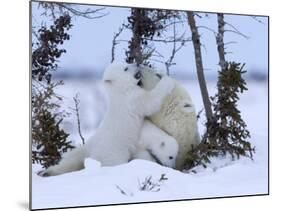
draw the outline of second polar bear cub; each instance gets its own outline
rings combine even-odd
[[[160,111],[155,113],[148,118],[154,125],[168,134],[176,140],[179,146],[179,149],[176,161],[176,169],[180,170],[184,169],[187,157],[186,156],[189,151],[194,147],[199,144],[200,140],[198,131],[196,114],[195,107],[189,94],[185,88],[177,81],[175,87],[169,96],[168,95],[164,101]],[[159,73],[154,69],[144,66],[140,67],[142,76],[141,86],[148,91],[154,89],[164,75]]]
[[[176,140],[165,132],[156,126],[148,120],[145,120],[141,132],[136,154],[134,156],[135,159],[143,159],[155,162],[161,165],[173,168],[175,168],[176,164],[176,159],[178,152],[178,144]]]
[[[145,116],[149,116],[159,111],[166,96],[170,94],[175,85],[174,81],[168,77],[163,77],[157,85],[151,91],[147,91],[138,86],[141,78],[138,66],[131,64],[131,65],[120,63],[113,63],[106,68],[103,77],[103,82],[107,91],[108,97],[108,106],[105,115],[94,136],[89,139],[86,144],[67,153],[58,165],[52,166],[47,169],[37,173],[42,176],[51,176],[84,169],[84,162],[85,158],[89,157],[98,161],[104,166],[112,166],[126,163],[131,160],[136,152],[140,134]]]

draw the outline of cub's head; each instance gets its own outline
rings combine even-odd
[[[177,141],[171,138],[172,139],[163,140],[151,141],[151,145],[149,149],[148,147],[148,151],[155,161],[160,164],[168,167],[175,168],[176,164],[176,159],[178,152],[178,145]]]
[[[152,90],[161,79],[163,76],[164,75],[160,73],[156,71],[156,70],[146,66],[141,65],[140,67],[141,75],[142,75],[141,82],[141,87],[146,90]]]
[[[103,76],[103,81],[107,86],[112,87],[118,89],[118,87],[125,87],[130,88],[134,86],[140,85],[142,76],[141,72],[136,64],[116,63],[111,63],[105,70]]]

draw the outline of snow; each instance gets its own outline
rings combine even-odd
[[[266,182],[262,182],[259,178],[254,179],[252,175],[259,175],[261,178],[266,176],[264,171],[258,167],[258,163],[248,165],[248,162],[242,162],[227,166],[216,171],[206,171],[202,173],[194,174],[186,174],[148,161],[140,160],[135,160],[125,164],[113,167],[101,167],[97,161],[86,159],[86,169],[81,171],[53,177],[44,178],[34,175],[33,180],[33,208],[44,208],[57,207],[78,206],[96,205],[158,201],[176,200],[200,198],[244,195],[261,194],[266,192]],[[152,181],[156,182],[163,173],[168,179],[160,183],[159,192],[149,191],[141,191],[139,187],[139,183],[145,180],[146,177],[152,176]],[[121,193],[120,189],[125,193]]]
[[[196,167],[196,173],[192,173],[182,172],[147,161],[141,160],[134,160],[128,163],[122,165],[111,167],[101,167],[99,162],[89,159],[85,161],[86,168],[78,172],[74,172],[58,176],[42,178],[35,174],[42,168],[38,165],[32,165],[32,209],[60,207],[97,205],[127,203],[189,199],[246,195],[263,194],[268,194],[268,108],[267,83],[263,82],[249,82],[248,86],[249,90],[242,95],[239,104],[239,108],[251,134],[251,143],[256,147],[256,152],[254,155],[254,160],[243,158],[233,161],[230,157],[222,158],[213,158],[211,163],[206,169],[202,167]],[[86,139],[92,133],[102,117],[105,110],[105,101],[98,82],[73,80],[66,80],[65,85],[57,90],[60,94],[64,96],[65,109],[71,105],[73,105],[72,98],[78,91],[80,94],[81,106],[80,104],[82,131]],[[201,99],[200,90],[196,81],[180,81],[191,95],[198,112],[203,107]],[[77,145],[81,144],[77,130],[75,115],[72,115],[65,119],[66,124],[64,125],[71,133],[71,138]],[[159,191],[140,191],[140,184],[151,175],[152,181],[158,184],[160,189]],[[210,95],[215,95],[215,83],[208,81],[208,86]],[[203,132],[204,115],[202,115],[198,123],[201,135]],[[168,179],[161,182],[157,182],[163,173]]]

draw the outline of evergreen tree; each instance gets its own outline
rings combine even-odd
[[[68,134],[63,130],[62,130],[60,125],[64,116],[59,110],[60,104],[54,100],[61,101],[62,99],[55,94],[54,89],[56,86],[64,84],[63,82],[53,83],[51,80],[51,72],[57,68],[57,59],[67,50],[58,48],[64,41],[69,39],[69,35],[66,31],[71,28],[71,19],[69,15],[65,14],[56,19],[55,20],[53,25],[48,28],[44,26],[41,27],[36,35],[37,37],[37,42],[32,46],[37,48],[32,51],[32,123],[32,162],[41,164],[46,168],[51,165],[57,164],[61,157],[61,154],[69,149],[74,148],[69,141],[67,141]]]
[[[188,169],[197,165],[203,165],[205,168],[207,163],[210,163],[210,157],[230,154],[233,159],[241,157],[239,156],[244,156],[252,158],[254,150],[249,141],[250,135],[246,124],[241,117],[241,113],[238,108],[237,105],[239,98],[238,94],[247,90],[246,83],[242,76],[245,72],[239,63],[231,62],[225,64],[225,69],[219,71],[217,86],[218,92],[212,100],[214,111],[213,117],[206,124],[207,129],[200,144],[189,153],[187,157],[188,163],[187,167]]]
[[[59,105],[51,101],[54,96],[53,89],[61,83],[51,84],[44,91],[33,97],[34,101],[32,103],[33,107],[32,108],[32,163],[39,163],[46,168],[50,166],[58,163],[61,158],[61,154],[74,147],[72,146],[70,141],[67,141],[68,134],[59,127],[63,119],[62,115],[59,113],[54,113],[54,109],[59,108]]]

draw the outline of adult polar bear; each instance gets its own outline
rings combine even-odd
[[[171,94],[167,96],[164,102],[160,111],[150,116],[149,119],[158,127],[174,138],[175,138],[179,146],[179,150],[176,163],[176,169],[183,169],[186,161],[186,156],[187,152],[191,150],[193,146],[199,145],[199,135],[197,125],[197,121],[195,108],[191,99],[187,91],[178,83],[177,83]],[[155,71],[155,70],[145,66],[141,66],[142,79],[141,82],[142,82],[141,86],[148,91],[153,89],[159,82],[163,76]]]
[[[87,156],[99,161],[105,166],[111,166],[126,163],[137,153],[138,143],[145,116],[150,116],[160,110],[164,100],[171,92],[175,86],[175,82],[170,77],[163,77],[157,85],[151,91],[147,91],[138,86],[141,76],[136,65],[121,64],[113,63],[105,71],[103,77],[103,81],[108,94],[108,108],[103,120],[95,134],[86,144],[67,153],[59,163],[59,164],[37,173],[41,176],[51,176],[79,170],[84,168],[84,161]]]

